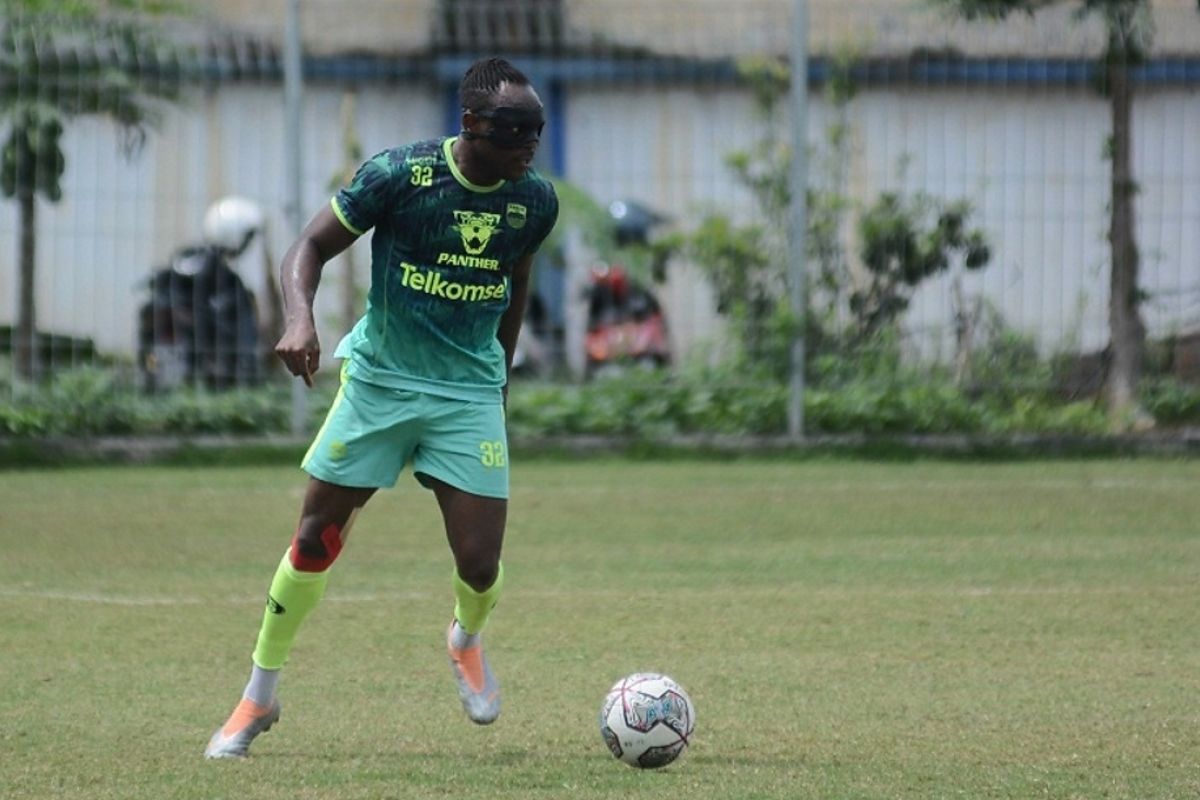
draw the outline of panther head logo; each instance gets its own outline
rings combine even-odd
[[[500,221],[500,215],[493,213],[485,213],[455,210],[454,215],[459,224],[453,227],[460,233],[466,252],[471,255],[479,255],[483,253],[493,235],[498,232],[497,227]]]

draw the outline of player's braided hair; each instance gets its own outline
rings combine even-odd
[[[462,108],[466,110],[479,111],[490,110],[492,96],[504,82],[525,86],[530,85],[529,78],[504,58],[492,57],[478,60],[468,68],[461,81],[459,95]]]

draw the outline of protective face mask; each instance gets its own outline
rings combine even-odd
[[[522,148],[538,142],[545,123],[542,109],[522,109],[502,106],[492,110],[473,112],[478,116],[493,121],[493,127],[489,132],[479,136],[487,139],[500,149],[513,150]]]

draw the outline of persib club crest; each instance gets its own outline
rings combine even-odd
[[[526,223],[527,217],[527,207],[518,203],[508,203],[506,210],[506,221],[509,226],[515,229],[522,229]]]
[[[454,228],[460,233],[465,251],[471,255],[479,255],[483,253],[493,235],[497,234],[500,214],[457,210],[453,213],[458,223]]]

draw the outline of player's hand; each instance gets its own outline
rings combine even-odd
[[[289,324],[275,348],[275,352],[292,375],[301,377],[310,389],[313,385],[313,376],[319,368],[320,354],[320,345],[314,326],[310,323]]]

